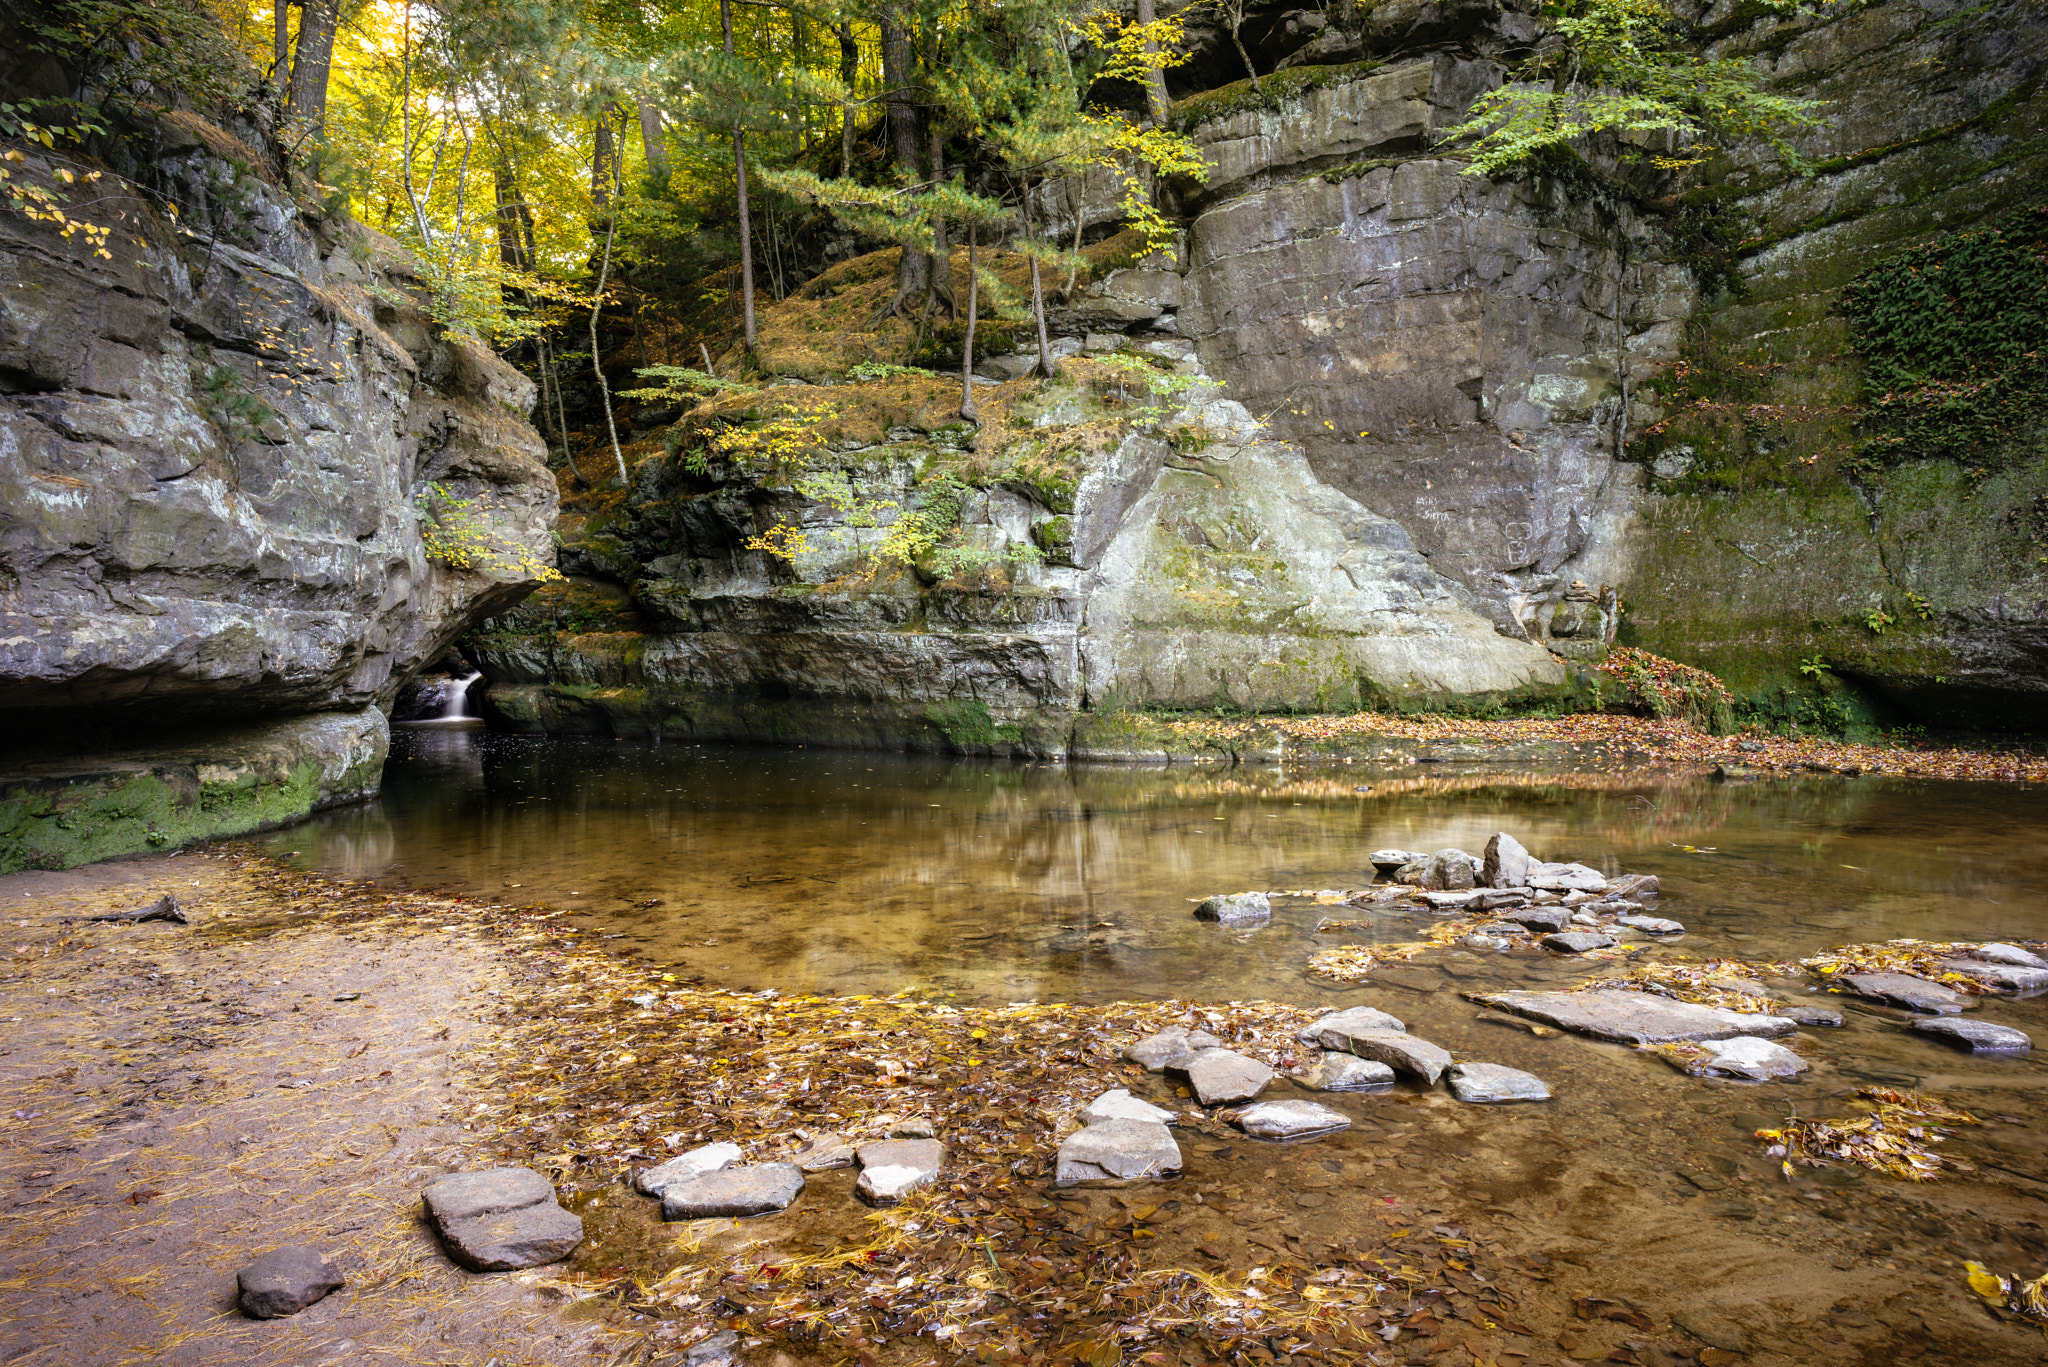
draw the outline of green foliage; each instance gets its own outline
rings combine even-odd
[[[866,383],[896,377],[927,379],[932,378],[932,371],[923,368],[869,360],[853,364],[846,372],[847,379],[857,382]]]
[[[2048,203],[2022,210],[1986,227],[1942,235],[1931,243],[1899,253],[1845,289],[1841,309],[1851,324],[1853,349],[1864,361],[1868,397],[1859,457],[1875,468],[1910,460],[1947,458],[1978,470],[2006,463],[2018,452],[2038,447],[2042,418],[2048,415]]]
[[[1733,728],[1734,698],[1719,678],[1706,671],[1677,663],[1636,648],[1622,647],[1611,650],[1596,668],[1623,685],[1622,706],[1661,719],[1674,719],[1713,734],[1728,734]]]
[[[1798,670],[1800,674],[1817,681],[1823,678],[1828,670],[1822,655],[1816,654],[1810,657],[1802,658],[1798,666]]]
[[[527,579],[545,583],[565,578],[555,567],[542,564],[526,546],[509,543],[489,524],[475,500],[458,499],[437,481],[420,494],[417,503],[424,549],[429,559],[439,561],[451,569],[474,572],[501,579]]]
[[[65,100],[54,103],[126,114],[160,107],[174,98],[206,110],[232,108],[248,101],[261,82],[255,67],[227,36],[220,13],[204,0],[49,0],[23,16],[19,29],[25,50],[54,58],[71,76],[73,88],[87,93],[85,102]]]
[[[659,385],[616,391],[617,397],[642,401],[694,402],[706,394],[749,387],[741,383],[721,378],[693,368],[669,365],[655,365],[636,369],[635,374],[662,381]]]

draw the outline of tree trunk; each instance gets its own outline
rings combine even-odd
[[[623,458],[611,405],[611,395],[603,367],[598,325],[604,292],[607,286],[616,229],[616,215],[609,215],[607,221],[607,228],[602,257],[589,323],[593,372],[599,386],[601,402],[622,488],[631,483]]]
[[[735,126],[733,133],[739,239],[741,256],[741,277],[745,347],[751,354],[757,344],[750,214],[743,130]],[[720,0],[724,50],[729,58],[735,52],[731,0]]]
[[[1243,0],[1228,0],[1224,8],[1231,39],[1249,75],[1255,92],[1261,90],[1259,75],[1241,40],[1240,30],[1243,19]]]
[[[949,243],[945,221],[935,216],[932,225],[934,247],[928,271],[927,298],[944,307],[949,317],[959,317],[959,308],[951,276]],[[937,116],[928,118],[928,140],[931,178],[935,185],[945,180],[945,132]]]
[[[1147,110],[1154,124],[1162,127],[1166,124],[1170,107],[1162,71],[1154,69],[1147,73]],[[1156,21],[1155,0],[1136,0],[1136,20],[1142,26],[1148,26]],[[1148,39],[1143,43],[1143,51],[1148,55],[1156,54],[1157,44]]]
[[[273,15],[273,60],[269,79],[273,90],[281,92],[285,88],[289,74],[289,6],[286,0],[274,0]]]
[[[664,117],[659,105],[648,98],[637,101],[638,115],[645,159],[649,174],[660,184],[666,184],[670,175],[670,164],[665,142]]]
[[[1035,250],[1030,257],[1030,273],[1033,318],[1035,324],[1039,355],[1038,373],[1045,379],[1050,380],[1056,378],[1056,369],[1050,353],[1040,263]],[[1021,197],[1025,237],[1032,237],[1032,228],[1029,207],[1031,185],[1027,176],[1024,185],[1024,193]]]
[[[961,419],[979,424],[978,409],[973,397],[974,346],[977,322],[978,290],[978,278],[976,272],[976,227],[970,222],[968,231],[967,250],[968,294],[965,333],[963,345]]]
[[[888,127],[898,179],[906,184],[915,183],[918,172],[918,113],[912,97],[911,72],[914,59],[910,38],[893,12],[885,12],[881,22],[881,47]],[[926,294],[930,286],[931,256],[906,246],[901,252],[893,295],[875,314],[873,324],[891,316],[903,316],[908,301]]]
[[[847,92],[846,101],[842,108],[841,151],[840,155],[839,178],[844,179],[851,175],[851,165],[856,133],[853,93],[857,83],[859,64],[859,49],[850,25],[840,25],[836,30],[840,48],[840,69],[841,81]]]
[[[309,0],[302,5],[300,27],[288,90],[288,106],[291,118],[302,126],[305,140],[317,140],[322,134],[333,48],[338,22],[339,0]]]
[[[509,268],[522,271],[529,266],[521,232],[521,212],[525,207],[511,167],[501,159],[494,167],[494,177],[496,208],[496,226],[501,262]]]
[[[611,125],[612,106],[608,103],[599,108],[594,133],[590,175],[590,188],[593,204],[602,216],[611,204],[614,181],[615,142]],[[593,232],[597,225],[593,223]]]

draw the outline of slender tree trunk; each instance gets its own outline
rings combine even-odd
[[[926,298],[944,306],[949,317],[958,317],[959,309],[951,275],[949,239],[945,221],[935,216],[932,223],[933,245]],[[934,184],[943,183],[946,175],[945,148],[945,131],[936,115],[928,119],[928,140],[931,178]]]
[[[885,12],[881,22],[881,43],[888,127],[898,179],[907,185],[916,182],[918,171],[918,115],[912,95],[911,75],[914,59],[910,37],[893,12]],[[893,295],[876,313],[874,321],[904,314],[908,301],[923,295],[929,290],[931,259],[929,254],[906,247],[901,252]]]
[[[847,92],[846,101],[842,108],[842,119],[839,176],[843,180],[850,175],[856,131],[853,93],[857,83],[859,64],[859,49],[850,24],[837,26],[836,32],[840,48],[840,67],[841,81]]]
[[[741,255],[741,277],[745,347],[749,353],[753,353],[757,343],[750,213],[743,131],[735,125],[733,135],[739,239]],[[729,58],[735,52],[731,0],[720,0],[724,50]]]
[[[1255,91],[1261,90],[1259,74],[1241,40],[1240,31],[1243,20],[1243,0],[1226,0],[1224,8],[1232,42],[1250,78]]]
[[[501,262],[510,269],[523,270],[527,265],[520,229],[520,195],[511,167],[502,159],[494,165],[494,180],[496,211],[496,228]]]
[[[590,177],[590,190],[594,206],[602,215],[610,208],[615,179],[614,168],[616,151],[611,122],[612,106],[608,102],[599,109],[594,130]]]
[[[611,405],[611,395],[603,369],[598,324],[605,290],[607,286],[616,229],[616,214],[608,215],[601,265],[589,320],[593,372],[598,383],[602,405],[622,487],[630,482],[623,458]]]
[[[968,228],[967,253],[968,293],[965,332],[963,345],[961,418],[979,424],[978,409],[973,397],[974,346],[977,322],[978,290],[978,278],[976,270],[976,250],[977,234],[975,226],[971,221]]]
[[[317,140],[322,134],[333,48],[338,22],[339,0],[307,0],[302,4],[300,27],[288,90],[288,106],[291,117],[302,125],[309,140]]]
[[[1030,276],[1032,296],[1032,308],[1038,344],[1039,356],[1038,372],[1047,380],[1056,379],[1056,370],[1050,351],[1045,312],[1040,262],[1035,250],[1030,257]],[[1032,237],[1032,227],[1029,207],[1030,185],[1027,177],[1025,184],[1025,193],[1022,197],[1023,225],[1026,238]]]
[[[551,379],[553,388],[555,427],[561,439],[565,464],[573,483],[580,487],[588,487],[588,483],[576,465],[570,445],[562,387],[551,347],[544,332],[536,336],[540,352],[543,378],[543,400],[544,404]]]
[[[1148,113],[1155,125],[1164,127],[1168,119],[1170,108],[1162,70],[1149,70],[1146,81]],[[1156,21],[1155,0],[1136,0],[1136,20],[1142,26],[1148,26]],[[1143,43],[1143,51],[1149,56],[1156,54],[1158,50],[1155,42],[1148,39]]]
[[[286,0],[274,0],[273,17],[273,60],[270,75],[270,79],[273,90],[284,91],[289,75],[289,6]]]
[[[657,183],[665,185],[670,175],[670,164],[665,141],[664,116],[660,106],[650,99],[640,99],[637,104],[644,156],[649,173]]]

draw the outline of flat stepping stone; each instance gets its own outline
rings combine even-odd
[[[1289,1139],[1349,1129],[1353,1121],[1344,1113],[1318,1103],[1298,1100],[1284,1100],[1258,1103],[1244,1108],[1232,1116],[1232,1122],[1249,1135],[1271,1139]]]
[[[1508,991],[1476,996],[1472,1000],[1588,1037],[1635,1045],[1734,1038],[1740,1036],[1781,1037],[1796,1032],[1797,1022],[1781,1016],[1740,1012],[1668,999],[1648,993],[1619,990],[1579,992]]]
[[[1172,1026],[1138,1041],[1124,1050],[1122,1057],[1155,1073],[1179,1066],[1203,1049],[1217,1047],[1222,1042],[1206,1032],[1192,1031],[1185,1027]]]
[[[1609,897],[1602,897],[1598,899],[1576,903],[1574,908],[1575,912],[1604,917],[1617,917],[1641,913],[1644,909],[1635,902]]]
[[[668,1187],[696,1179],[738,1163],[745,1156],[739,1146],[728,1142],[719,1142],[690,1150],[657,1166],[641,1172],[635,1180],[636,1189],[647,1195],[661,1197]]]
[[[851,1166],[854,1161],[854,1148],[841,1133],[826,1132],[814,1136],[795,1154],[792,1161],[806,1174]]]
[[[1291,1075],[1295,1082],[1316,1090],[1331,1091],[1352,1091],[1390,1087],[1395,1081],[1395,1071],[1387,1064],[1358,1057],[1347,1052],[1319,1052],[1315,1060],[1304,1072]]]
[[[1838,985],[1859,997],[1930,1013],[1953,1014],[1976,1005],[1969,997],[1926,979],[1899,973],[1838,974],[1827,979],[1828,985]]]
[[[1774,1004],[1772,1014],[1794,1020],[1801,1028],[1843,1028],[1845,1024],[1844,1016],[1840,1009],[1831,1006],[1815,1003]]]
[[[1468,900],[1467,905],[1478,910],[1496,910],[1506,907],[1518,906],[1527,903],[1533,894],[1526,886],[1477,889]]]
[[[1682,923],[1665,918],[1636,914],[1618,916],[1616,923],[1648,934],[1665,935],[1684,933],[1685,928]]]
[[[683,1220],[720,1217],[748,1217],[786,1209],[801,1193],[805,1184],[804,1171],[793,1162],[727,1167],[687,1181],[668,1185],[662,1196],[663,1220]]]
[[[2001,942],[1992,942],[1978,946],[1963,957],[2013,966],[2048,969],[2048,960],[2019,946]]]
[[[856,1194],[869,1205],[886,1206],[895,1205],[911,1192],[933,1181],[943,1167],[947,1155],[944,1146],[936,1139],[903,1139],[880,1141],[859,1146],[855,1152],[862,1171],[856,1183]]]
[[[1378,875],[1391,876],[1408,864],[1426,861],[1429,857],[1426,853],[1391,849],[1374,851],[1368,858]]]
[[[1193,912],[1195,919],[1228,924],[1242,924],[1263,922],[1271,918],[1270,900],[1264,892],[1250,891],[1238,894],[1211,896],[1200,903]]]
[[[1503,919],[1513,922],[1531,931],[1560,931],[1570,923],[1571,912],[1562,906],[1531,906],[1505,912]]]
[[[1610,880],[1606,890],[1611,897],[1634,901],[1658,897],[1660,890],[1660,879],[1655,875],[1633,874]]]
[[[1452,1063],[1451,1055],[1441,1047],[1403,1032],[1371,1032],[1359,1031],[1350,1036],[1350,1052],[1362,1058],[1383,1063],[1397,1071],[1418,1076],[1433,1085]]]
[[[1557,952],[1574,954],[1619,946],[1619,942],[1614,936],[1592,931],[1562,931],[1544,936],[1540,942],[1543,947]]]
[[[1809,1064],[1793,1051],[1770,1040],[1751,1036],[1744,1036],[1724,1040],[1704,1041],[1694,1046],[1700,1053],[1695,1065],[1687,1069],[1697,1075],[1725,1077],[1751,1081],[1765,1081],[1796,1076],[1808,1070]]]
[[[1566,864],[1540,863],[1533,868],[1527,882],[1531,888],[1561,892],[1574,891],[1590,893],[1605,893],[1609,885],[1604,875],[1584,865],[1575,863]]]
[[[1141,1119],[1115,1118],[1094,1123],[1066,1138],[1057,1154],[1055,1185],[1068,1186],[1091,1181],[1118,1180],[1126,1181],[1159,1179],[1181,1171],[1182,1154],[1166,1125]]]
[[[1274,1071],[1263,1063],[1230,1050],[1212,1048],[1200,1051],[1177,1068],[1183,1073],[1200,1104],[1209,1107],[1251,1100],[1274,1078]]]
[[[1475,890],[1442,892],[1426,891],[1421,894],[1424,901],[1439,913],[1476,907],[1482,894]]]
[[[2048,969],[2013,965],[1977,959],[1973,957],[1940,961],[1942,970],[1964,975],[1983,983],[2004,994],[2031,995],[2048,990]]]
[[[583,1220],[558,1205],[552,1185],[539,1173],[516,1167],[447,1175],[426,1186],[423,1196],[427,1214],[453,1258],[475,1271],[515,1270],[547,1264],[564,1258],[583,1240]]]
[[[298,1246],[277,1249],[261,1255],[237,1274],[238,1304],[245,1314],[258,1320],[287,1317],[315,1303],[345,1285],[344,1275],[312,1247]]]
[[[1173,1119],[1174,1113],[1132,1096],[1126,1089],[1118,1088],[1106,1092],[1094,1100],[1082,1113],[1083,1123],[1091,1125],[1116,1119],[1135,1120],[1155,1124],[1165,1124]]]
[[[1351,1036],[1356,1033],[1406,1032],[1406,1023],[1388,1013],[1366,1006],[1355,1006],[1326,1014],[1300,1030],[1295,1038],[1301,1043],[1329,1050],[1348,1051]]]
[[[1549,1100],[1552,1094],[1540,1078],[1526,1072],[1501,1065],[1486,1063],[1458,1063],[1447,1071],[1450,1090],[1459,1100],[1476,1104],[1494,1104],[1512,1102]]]
[[[2020,1030],[1977,1019],[1944,1016],[1913,1021],[1911,1028],[1916,1032],[1934,1037],[1946,1043],[1969,1050],[1972,1054],[2009,1055],[2031,1051],[2031,1037]]]

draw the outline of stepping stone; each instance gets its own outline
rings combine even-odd
[[[1462,910],[1475,905],[1480,893],[1476,891],[1457,891],[1455,892],[1423,892],[1423,898],[1437,913]]]
[[[1468,900],[1468,905],[1478,910],[1491,910],[1522,905],[1528,902],[1532,894],[1529,888],[1518,886],[1478,889]]]
[[[1390,849],[1374,851],[1368,858],[1379,876],[1391,876],[1407,864],[1426,861],[1429,856],[1425,853]]]
[[[1270,1139],[1287,1139],[1348,1129],[1353,1122],[1344,1113],[1318,1103],[1298,1100],[1286,1100],[1259,1103],[1243,1108],[1232,1117],[1232,1122],[1248,1134]]]
[[[1552,1094],[1545,1083],[1534,1075],[1501,1065],[1486,1063],[1458,1063],[1448,1070],[1449,1089],[1461,1101],[1478,1104],[1549,1100]]]
[[[1545,948],[1564,953],[1581,953],[1593,950],[1616,947],[1619,941],[1612,936],[1590,931],[1564,931],[1544,936],[1540,943]]]
[[[1946,1043],[1967,1049],[1974,1054],[2007,1055],[2028,1052],[2031,1048],[2031,1038],[2022,1031],[1981,1020],[1945,1016],[1918,1020],[1911,1023],[1914,1031],[1940,1039]]]
[[[1736,1038],[1740,1036],[1782,1037],[1796,1032],[1797,1022],[1780,1016],[1740,1012],[1667,999],[1649,993],[1621,990],[1577,992],[1510,991],[1472,996],[1472,1000],[1589,1037],[1634,1045]]]
[[[1089,1181],[1158,1179],[1181,1171],[1182,1154],[1166,1125],[1138,1119],[1118,1118],[1096,1122],[1067,1137],[1058,1151],[1055,1181],[1061,1187]]]
[[[1135,1120],[1164,1125],[1173,1119],[1173,1112],[1135,1098],[1126,1089],[1118,1088],[1106,1092],[1092,1102],[1082,1113],[1084,1124],[1092,1125],[1115,1119]]]
[[[345,1285],[344,1276],[313,1247],[297,1246],[277,1249],[259,1256],[237,1274],[239,1306],[246,1315],[257,1320],[287,1317],[315,1303]]]
[[[2048,989],[2048,969],[2012,965],[1970,958],[1943,960],[1939,966],[1945,971],[1962,974],[1985,984],[2004,994],[2032,995]]]
[[[1202,1049],[1217,1047],[1221,1041],[1206,1032],[1190,1030],[1180,1026],[1171,1026],[1134,1044],[1123,1051],[1122,1057],[1155,1073],[1181,1065]]]
[[[648,1195],[660,1198],[669,1186],[695,1179],[730,1166],[743,1158],[743,1151],[734,1143],[720,1142],[690,1150],[657,1166],[641,1172],[635,1180],[636,1189]]]
[[[1527,881],[1530,888],[1562,892],[1575,891],[1590,893],[1604,893],[1609,887],[1605,877],[1597,871],[1578,863],[1563,864],[1541,863],[1534,867]]]
[[[1953,1014],[1974,1006],[1973,1000],[1944,986],[1919,977],[1896,973],[1836,974],[1825,981],[1831,986],[1837,985],[1860,997],[1930,1013]]]
[[[443,1176],[427,1186],[423,1194],[427,1215],[455,1260],[475,1271],[516,1270],[550,1263],[567,1256],[583,1239],[583,1220],[557,1204],[554,1189],[545,1177],[528,1169],[503,1168]]]
[[[1596,900],[1580,902],[1575,907],[1575,912],[1587,914],[1597,917],[1618,917],[1637,914],[1644,910],[1639,904],[1626,900],[1604,897]]]
[[[1391,1086],[1395,1080],[1394,1070],[1385,1063],[1361,1058],[1345,1052],[1325,1052],[1316,1054],[1316,1060],[1304,1071],[1290,1076],[1299,1084],[1316,1090],[1333,1091],[1367,1090]]]
[[[669,1221],[719,1217],[748,1217],[785,1209],[797,1199],[806,1184],[803,1172],[795,1163],[772,1163],[724,1168],[665,1188],[662,1197],[662,1217]]]
[[[893,1206],[911,1192],[935,1179],[945,1162],[946,1149],[934,1139],[881,1140],[859,1146],[855,1153],[862,1170],[856,1184],[856,1194],[871,1206]]]
[[[1506,912],[1504,918],[1532,931],[1560,931],[1570,922],[1571,912],[1562,906],[1531,906]]]
[[[1656,875],[1633,874],[1610,880],[1606,890],[1610,897],[1634,901],[1658,897],[1660,890],[1660,881]]]
[[[1197,1053],[1177,1069],[1183,1073],[1200,1104],[1209,1107],[1250,1100],[1267,1086],[1275,1074],[1266,1064],[1229,1050],[1211,1047]]]
[[[1966,958],[2019,967],[2048,968],[2048,960],[2018,946],[2001,942],[1993,942],[1980,945],[1966,954]]]
[[[1770,1040],[1751,1036],[1700,1042],[1696,1047],[1704,1053],[1688,1071],[1705,1076],[1717,1076],[1753,1081],[1765,1081],[1796,1076],[1808,1070],[1809,1064],[1796,1053]]]
[[[1398,1071],[1421,1077],[1433,1085],[1453,1062],[1450,1054],[1441,1047],[1403,1032],[1374,1032],[1358,1031],[1350,1035],[1350,1052],[1362,1058],[1383,1063]]]
[[[854,1160],[853,1146],[844,1136],[835,1132],[826,1132],[813,1136],[794,1156],[793,1161],[804,1174],[851,1166]]]
[[[1250,891],[1238,894],[1211,896],[1200,903],[1193,912],[1195,919],[1230,924],[1245,924],[1263,922],[1270,919],[1271,907],[1269,897],[1263,892]]]
[[[1624,915],[1617,918],[1617,924],[1649,934],[1666,935],[1683,933],[1685,928],[1681,923],[1664,918],[1644,915]]]
[[[1330,1050],[1348,1051],[1351,1034],[1361,1032],[1381,1033],[1406,1031],[1405,1023],[1388,1013],[1366,1006],[1355,1006],[1327,1014],[1301,1029],[1296,1038],[1301,1043]]]
[[[1480,882],[1486,887],[1498,889],[1524,887],[1537,862],[1515,838],[1503,832],[1491,838],[1485,848]]]
[[[1773,1006],[1772,1014],[1790,1019],[1803,1028],[1842,1028],[1845,1024],[1843,1014],[1838,1008],[1814,1003],[1780,1003]]]

